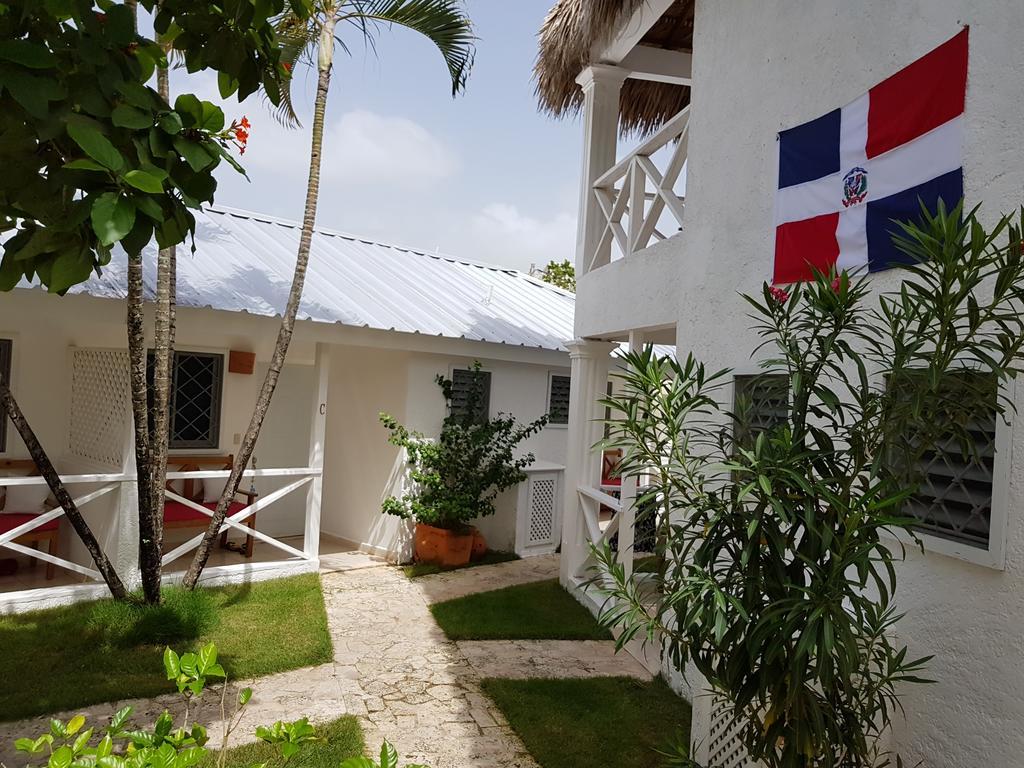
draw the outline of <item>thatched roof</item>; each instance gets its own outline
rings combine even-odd
[[[558,0],[547,16],[539,35],[540,47],[534,71],[536,90],[541,109],[557,117],[577,113],[582,105],[582,92],[574,79],[591,61],[592,51],[609,41],[620,22],[642,5],[643,0]],[[620,126],[623,133],[645,133],[655,130],[689,103],[689,87],[631,79],[623,85],[620,108]],[[691,50],[695,0],[677,0],[641,40],[642,44],[674,50]]]

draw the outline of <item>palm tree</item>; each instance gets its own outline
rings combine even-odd
[[[282,47],[282,66],[291,73],[298,64],[315,62],[318,76],[314,110],[306,201],[294,275],[273,355],[248,428],[237,451],[231,471],[209,526],[184,578],[184,586],[192,590],[197,584],[252,453],[283,366],[293,332],[304,284],[317,210],[325,115],[336,42],[346,51],[347,47],[337,31],[351,24],[371,47],[376,36],[384,27],[401,26],[422,34],[437,46],[450,72],[453,96],[463,90],[473,61],[474,39],[471,22],[464,13],[461,0],[318,0],[314,12],[306,19],[287,13],[280,18],[277,25]],[[288,85],[291,79],[286,77],[282,94],[282,118],[287,122],[298,123]]]

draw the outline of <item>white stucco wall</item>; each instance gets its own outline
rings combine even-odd
[[[491,371],[491,414],[511,413],[524,422],[537,418],[547,410],[549,372],[568,373],[564,363],[552,365],[495,360],[487,357],[438,354],[333,346],[322,522],[324,532],[353,542],[370,551],[396,553],[408,537],[399,519],[380,514],[382,499],[398,491],[405,468],[399,450],[387,443],[387,433],[377,418],[380,411],[387,411],[408,427],[431,437],[438,435],[445,412],[442,395],[434,380],[437,374],[449,376],[454,368],[467,368],[479,359],[484,370]],[[512,549],[515,542],[515,490],[500,497],[497,514],[476,523],[494,549]],[[522,445],[523,451],[532,451],[538,459],[564,464],[566,428],[551,425]]]
[[[0,295],[0,338],[13,338],[12,386],[19,403],[48,453],[64,472],[110,471],[117,468],[82,465],[67,458],[70,384],[70,347],[123,349],[126,345],[124,303],[82,296],[55,297],[38,291],[17,291]],[[226,355],[230,349],[258,352],[254,375],[228,373],[226,357],[222,397],[220,444],[216,449],[172,451],[171,467],[174,454],[233,454],[248,424],[272,346],[277,324],[273,319],[202,310],[179,310],[177,325],[177,349],[221,352]],[[298,334],[254,453],[261,468],[307,465],[312,391],[312,346]],[[281,500],[258,518],[259,528],[272,535],[302,535],[306,494],[300,491]],[[84,507],[83,513],[110,552],[117,541],[113,496]],[[61,551],[74,561],[89,564],[88,554],[67,526],[63,526]],[[9,426],[5,458],[27,458],[27,453],[17,433]],[[173,547],[195,534],[193,528],[167,531],[167,543]],[[263,495],[282,484],[280,480],[260,479],[258,489]],[[75,490],[84,494],[91,486],[78,486]]]
[[[673,298],[680,352],[692,350],[711,366],[750,366],[748,355],[757,343],[738,292],[757,292],[771,272],[774,234],[773,209],[778,131],[801,123],[846,103],[958,32],[963,23],[971,26],[964,165],[968,205],[983,201],[987,220],[1024,202],[1024,164],[1020,74],[1024,69],[1024,50],[1017,38],[1024,25],[1024,3],[1014,0],[924,0],[843,2],[832,0],[768,3],[746,0],[725,3],[698,0],[695,27],[686,220],[683,232],[660,246],[673,248],[681,270]],[[1024,555],[1024,419],[1017,418],[1012,437],[1012,455],[1018,457],[1009,474],[1005,570],[985,568],[933,552],[912,556],[900,568],[899,608],[907,613],[898,630],[914,655],[936,654],[928,673],[938,684],[905,689],[908,720],[898,726],[896,740],[906,762],[962,768],[979,765],[1020,765],[1024,746]],[[638,286],[622,289],[630,296],[643,289],[651,302],[665,301],[661,291],[637,275]],[[875,280],[879,289],[893,286],[899,277],[893,272]],[[603,331],[597,321],[582,333]]]

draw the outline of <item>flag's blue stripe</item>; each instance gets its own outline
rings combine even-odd
[[[838,172],[840,168],[840,144],[841,110],[837,109],[821,117],[779,133],[780,148],[779,189],[817,179]]]
[[[892,234],[901,232],[895,221],[919,221],[921,217],[921,202],[925,203],[931,214],[935,213],[939,199],[943,200],[948,211],[952,209],[963,197],[963,173],[961,168],[937,177],[927,182],[881,199],[868,202],[866,217],[869,271],[876,272],[901,264],[912,263],[912,259],[896,249],[892,241]]]

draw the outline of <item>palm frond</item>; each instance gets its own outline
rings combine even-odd
[[[470,21],[464,10],[462,0],[350,0],[339,8],[338,21],[355,21],[372,46],[373,36],[368,28],[370,23],[401,26],[420,33],[436,45],[447,65],[451,79],[453,96],[464,90],[474,59],[476,38]]]
[[[302,127],[294,104],[292,90],[292,83],[300,65],[308,65],[315,66],[315,52],[318,41],[319,24],[314,15],[304,19],[288,11],[275,21],[275,29],[280,49],[280,63],[289,70],[289,74],[280,76],[278,83],[280,94],[280,102],[274,106],[264,90],[262,91],[263,99],[273,108],[272,112],[276,120],[287,127]]]

